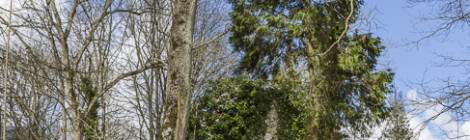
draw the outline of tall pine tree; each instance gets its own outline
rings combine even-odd
[[[342,127],[351,127],[357,130],[357,134],[364,136],[369,134],[368,128],[386,117],[388,110],[385,104],[386,95],[390,92],[390,88],[393,75],[390,71],[380,71],[376,70],[377,59],[384,48],[381,44],[380,39],[374,37],[370,34],[364,34],[356,32],[351,33],[350,27],[357,19],[362,2],[357,0],[314,1],[308,0],[229,0],[233,5],[231,35],[230,40],[236,50],[243,53],[240,69],[241,72],[246,72],[254,78],[268,79],[280,75],[298,73],[296,69],[302,63],[307,63],[308,81],[310,87],[307,106],[310,110],[309,121],[306,125],[308,133],[308,139],[340,139],[345,137]]]

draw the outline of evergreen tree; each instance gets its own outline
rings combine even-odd
[[[386,127],[381,138],[381,139],[392,140],[411,140],[413,137],[413,132],[409,127],[409,123],[406,114],[405,108],[403,103],[398,100],[394,100],[391,105],[391,110],[390,115],[386,122]]]
[[[368,128],[376,124],[387,115],[388,109],[385,104],[386,95],[390,92],[390,86],[393,74],[389,71],[377,71],[375,67],[379,56],[384,48],[381,44],[380,39],[374,37],[370,34],[364,34],[357,32],[351,33],[349,26],[355,22],[362,2],[357,0],[315,1],[299,0],[230,0],[233,5],[231,32],[233,32],[230,40],[236,50],[243,53],[240,69],[241,72],[248,72],[252,77],[266,79],[276,77],[284,72],[296,73],[295,68],[302,62],[308,63],[309,94],[306,98],[310,103],[306,105],[309,110],[309,122],[306,126],[309,139],[340,139],[345,137],[342,130],[345,126],[352,127],[359,134],[365,136],[369,134]]]

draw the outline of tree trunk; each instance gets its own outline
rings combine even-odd
[[[306,139],[317,140],[317,135],[319,135],[318,130],[320,129],[319,122],[319,116],[321,108],[321,101],[319,98],[316,87],[317,85],[317,81],[315,78],[316,74],[317,76],[317,71],[315,71],[316,67],[315,67],[317,60],[315,55],[315,51],[312,45],[306,41],[305,41],[307,45],[306,48],[306,52],[308,57],[309,67],[308,71],[309,71],[310,86],[309,93],[312,103],[313,101],[313,105],[314,106],[310,107],[313,114],[312,115],[309,121],[310,121],[307,127],[307,131],[309,132]]]
[[[264,136],[264,140],[278,140],[278,132],[277,132],[279,125],[279,118],[277,110],[277,105],[276,101],[274,101],[271,106],[270,110],[267,115],[267,120],[266,118],[265,122],[267,126],[266,131]]]
[[[173,9],[171,33],[171,45],[169,50],[167,88],[166,106],[165,114],[166,120],[163,132],[165,134],[164,139],[169,139],[182,140],[186,139],[186,132],[189,108],[190,107],[191,89],[190,79],[191,65],[190,55],[193,36],[194,21],[196,6],[196,0],[173,0]]]
[[[81,114],[79,110],[79,103],[76,95],[73,91],[73,79],[71,75],[72,74],[67,74],[66,79],[67,77],[66,83],[66,87],[65,85],[66,91],[66,95],[68,95],[70,99],[71,104],[72,120],[72,140],[81,140],[82,138],[82,133],[81,126],[82,122],[81,118]]]
[[[327,62],[321,62],[329,55],[320,56],[318,52],[319,50],[314,48],[314,47],[311,43],[307,43],[306,51],[308,58],[309,67],[308,69],[309,73],[310,85],[309,93],[310,97],[310,101],[313,102],[309,108],[311,109],[310,112],[312,112],[307,129],[308,132],[307,139],[312,140],[335,139],[340,139],[343,137],[339,131],[340,127],[338,122],[334,119],[335,115],[335,109],[331,105],[333,94],[338,92],[336,86],[340,85],[332,81],[336,80],[332,75],[325,72],[325,67],[329,66],[324,64]],[[331,50],[330,53],[335,53],[335,50]]]
[[[61,106],[62,106],[61,110],[62,120],[62,126],[61,130],[62,136],[62,140],[67,140],[67,121],[68,121],[66,108],[65,103],[66,103],[65,101],[65,97],[63,94],[60,98],[60,102],[62,103]]]
[[[107,120],[106,116],[107,110],[107,99],[105,95],[103,98],[102,96],[102,102],[101,100],[102,104],[102,115],[101,130],[102,138],[100,139],[104,140],[107,140]]]
[[[72,70],[69,52],[69,48],[67,42],[67,38],[63,35],[60,41],[61,41],[61,45],[63,48],[61,53],[61,57],[62,65],[64,65],[64,77],[65,81],[64,86],[64,93],[66,97],[66,100],[70,101],[70,107],[72,114],[71,122],[72,126],[72,140],[81,140],[82,136],[81,123],[81,116],[79,108],[79,100],[77,95],[78,94],[74,92],[75,73],[73,68]]]
[[[81,122],[82,124],[80,112],[79,113],[77,109],[76,111],[73,111],[73,116],[72,114],[73,118],[72,127],[73,125],[72,132],[72,140],[82,140],[82,135]]]
[[[2,137],[2,140],[6,140],[6,128],[4,124],[6,124],[6,120],[3,119],[6,119],[2,116],[7,116],[3,114],[7,112],[5,111],[4,110],[3,106],[6,106],[6,104],[2,103],[2,109],[0,109],[0,114],[1,112],[0,119],[2,123],[2,126],[0,128],[0,133]],[[3,96],[5,96],[4,94]]]
[[[69,72],[66,72],[65,80],[66,78],[65,85],[65,95],[68,96],[69,100],[70,100],[70,104],[72,115],[72,123],[71,121],[72,127],[72,140],[81,140],[82,136],[81,124],[82,124],[81,118],[81,114],[79,108],[79,104],[77,96],[73,89],[73,81],[74,83],[73,76],[73,71],[72,73],[70,69]]]

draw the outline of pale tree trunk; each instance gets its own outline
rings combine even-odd
[[[66,66],[66,68],[65,68],[67,71],[65,75],[65,95],[69,97],[70,103],[70,107],[72,114],[72,140],[81,140],[82,136],[81,123],[81,117],[79,109],[79,105],[78,98],[73,88],[74,78],[73,70],[71,69],[70,64],[68,58],[68,51],[64,51],[64,53],[63,53],[66,57],[63,56],[63,62]],[[66,56],[65,52],[67,52]]]
[[[149,86],[147,96],[147,101],[149,113],[149,124],[149,131],[148,129],[149,135],[149,140],[154,140],[156,135],[156,130],[154,121],[156,120],[154,116],[153,105],[154,104],[153,100],[153,96],[156,90],[157,90],[156,86],[154,89],[153,84],[148,84]],[[150,18],[151,24],[150,28],[152,32],[156,33],[156,28],[157,5],[157,1],[151,1],[150,7],[152,9]],[[156,57],[154,56],[159,56],[155,50],[156,47],[155,42],[155,35],[150,37],[150,40],[151,48],[150,50],[153,55],[152,59]],[[154,75],[147,78],[146,82],[147,82],[154,83],[149,81],[155,80],[153,79],[155,78],[153,77],[157,75]],[[153,70],[151,71],[155,71],[157,70]],[[159,95],[154,95],[157,96]]]
[[[191,48],[193,37],[194,20],[197,0],[173,0],[173,9],[171,33],[171,46],[169,50],[167,87],[166,106],[165,114],[166,120],[164,126],[163,134],[164,139],[182,140],[186,139],[186,130],[188,123],[188,116],[190,104],[191,90],[190,76],[191,70]]]
[[[101,126],[102,140],[107,140],[107,117],[106,119],[107,115],[106,117],[107,109],[107,102],[106,98],[107,100],[106,96],[104,97],[102,97],[102,122]]]
[[[277,110],[277,105],[276,101],[274,101],[271,106],[270,110],[267,115],[265,122],[267,126],[264,138],[264,140],[278,140],[278,132],[277,132],[279,125],[279,118]]]
[[[81,122],[79,108],[79,103],[78,98],[75,92],[74,91],[74,82],[75,82],[74,78],[75,76],[73,66],[72,68],[70,58],[69,51],[69,47],[67,43],[67,37],[62,34],[61,35],[60,41],[62,48],[61,56],[61,60],[64,70],[64,77],[65,81],[64,86],[64,95],[69,99],[70,103],[70,107],[72,114],[72,140],[81,140],[82,135],[81,126]]]
[[[3,83],[4,81],[3,92],[3,96],[2,113],[1,111],[2,115],[2,132],[1,132],[3,140],[7,140],[7,114],[6,116],[7,110],[7,103],[8,105],[7,98],[8,100],[7,96],[11,93],[9,93],[10,89],[9,68],[9,59],[11,40],[11,28],[9,25],[7,31],[7,36],[4,63],[4,77]],[[13,1],[11,0],[9,6],[9,10],[10,10],[8,18],[10,18],[8,20],[9,24],[11,24],[12,18],[12,5]]]
[[[72,127],[73,127],[72,130],[72,140],[81,140],[82,138],[81,120],[81,116],[79,111],[78,110],[74,110],[72,113],[73,118]]]
[[[60,98],[60,102],[62,103],[61,106],[62,106],[61,110],[62,116],[62,129],[61,127],[62,138],[63,140],[67,140],[67,121],[68,121],[66,108],[65,103],[65,97],[63,94]]]

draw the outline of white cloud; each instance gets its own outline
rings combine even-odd
[[[452,116],[450,112],[446,112],[439,114],[439,116],[433,120],[432,120],[420,131],[419,131],[422,126],[424,121],[437,115],[444,107],[440,105],[436,105],[430,108],[429,108],[424,112],[422,116],[416,116],[412,117],[409,115],[408,117],[410,121],[410,126],[415,129],[415,133],[419,134],[419,140],[437,140],[442,139],[447,137],[442,135],[445,133],[448,137],[457,137],[465,135],[470,135],[470,121],[462,122],[457,122]],[[464,137],[459,140],[470,140],[470,137]],[[432,127],[438,129],[429,129]]]
[[[420,134],[418,140],[437,140],[440,138],[435,137],[428,128],[425,128]]]
[[[13,10],[16,9],[18,9],[20,5],[16,4],[19,2],[16,0],[0,0],[0,7],[4,9],[10,9],[10,2],[11,2]],[[5,15],[9,12],[7,12],[2,10],[1,9],[0,14]]]
[[[11,0],[0,0],[0,8],[5,9],[9,9],[10,1],[13,1]],[[3,16],[8,15],[6,11],[0,10],[0,16]]]
[[[0,3],[0,7],[5,8],[7,8],[11,0],[1,0]]]
[[[463,123],[462,127],[461,125],[461,131],[464,133],[461,135],[470,135],[470,121],[466,121],[468,122]],[[468,139],[470,139],[469,137]]]
[[[411,101],[417,100],[417,90],[416,89],[413,89],[409,90],[406,94],[406,96],[408,100],[413,100]]]
[[[418,140],[438,140],[444,138],[443,133],[447,134],[450,137],[455,137],[465,135],[470,135],[470,121],[464,122],[459,122],[455,121],[450,112],[446,112],[439,114],[439,112],[443,110],[445,106],[439,105],[435,105],[426,109],[422,115],[414,116],[408,115],[409,121],[410,119],[410,124],[411,128],[414,128],[414,132],[419,136]],[[412,89],[406,92],[406,98],[410,101],[418,101],[420,100],[416,89]],[[424,121],[438,114],[440,115],[433,120],[430,121],[426,126],[422,127]],[[466,140],[470,140],[470,136],[465,138],[460,138]],[[438,128],[436,129],[430,129],[432,128]]]
[[[410,127],[413,128],[415,134],[417,134],[417,139],[420,140],[438,140],[438,138],[434,136],[431,132],[428,127],[423,127],[425,128],[421,129],[422,128],[421,126],[423,121],[420,117],[408,115],[409,123],[410,123]]]

